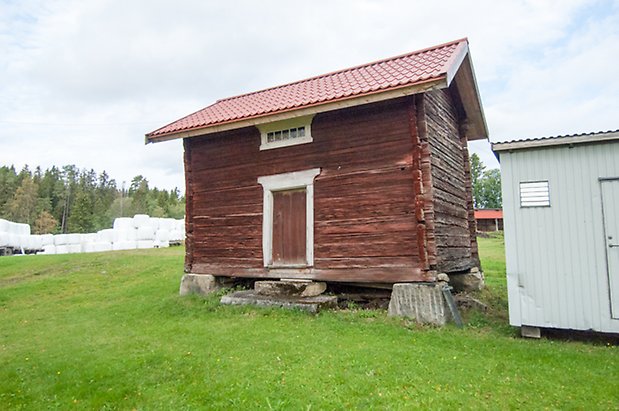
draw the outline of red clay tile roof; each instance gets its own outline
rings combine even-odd
[[[330,73],[284,85],[220,100],[205,108],[147,134],[147,138],[174,134],[179,132],[208,127],[303,108],[414,85],[445,78],[449,69],[460,52],[468,47],[468,39],[461,39],[452,42],[352,68]]]
[[[503,213],[501,209],[478,209],[474,211],[474,215],[475,219],[502,219],[503,217]]]

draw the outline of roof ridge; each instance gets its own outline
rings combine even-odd
[[[338,70],[287,83],[251,92],[241,94],[217,100],[214,104],[258,94],[269,91],[275,90],[310,81],[328,77],[337,74],[344,73],[366,67],[372,66],[389,61],[393,61],[407,57],[424,53],[464,42],[468,42],[467,36],[459,39],[433,46],[381,59],[375,61]]]

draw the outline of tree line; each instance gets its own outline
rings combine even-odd
[[[473,197],[474,207],[484,209],[498,209],[502,208],[501,179],[500,169],[493,169],[487,170],[485,166],[477,154],[471,154],[470,159],[471,174]]]
[[[93,170],[79,169],[74,165],[54,166],[43,171],[39,166],[32,172],[27,165],[18,173],[14,166],[0,166],[0,217],[11,221],[30,224],[33,232],[37,234],[55,233],[88,233],[112,227],[114,218],[139,214],[146,214],[156,217],[182,218],[185,211],[185,200],[177,188],[168,191],[149,187],[147,179],[140,175],[133,178],[128,188],[122,183],[121,187],[104,171],[98,173]]]

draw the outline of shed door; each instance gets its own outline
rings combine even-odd
[[[606,180],[601,180],[603,210],[607,261],[609,285],[610,289],[611,317],[615,319],[619,319],[619,177],[618,179]]]
[[[273,192],[273,237],[272,241],[273,247],[273,265],[278,266],[303,265],[307,265],[306,248],[306,188],[293,190]]]

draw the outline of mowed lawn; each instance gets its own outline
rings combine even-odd
[[[91,254],[0,258],[0,409],[294,409],[396,409],[429,408],[616,409],[619,405],[619,359],[617,347],[601,343],[552,340],[522,340],[507,323],[502,239],[480,239],[480,247],[489,287],[477,296],[491,305],[488,313],[468,312],[465,316],[469,324],[465,329],[421,327],[404,320],[388,318],[384,311],[344,310],[311,315],[302,312],[217,305],[218,297],[178,297],[178,289],[183,263],[182,248]]]

